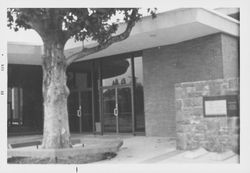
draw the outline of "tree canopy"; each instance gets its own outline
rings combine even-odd
[[[135,24],[142,16],[139,12],[139,8],[10,8],[7,10],[8,24],[7,22],[8,27],[17,31],[21,28],[28,29],[34,29],[40,36],[44,42],[53,39],[55,41],[64,45],[68,39],[73,38],[77,41],[83,41],[89,38],[99,43],[98,45],[92,48],[85,48],[81,51],[68,58],[68,64],[80,58],[106,48],[115,42],[124,40],[128,37],[132,29]],[[118,22],[123,22],[127,24],[126,29],[120,35],[115,35],[118,27]],[[148,9],[148,11],[154,18],[156,9]],[[121,20],[112,20],[112,18],[117,15],[121,16]]]

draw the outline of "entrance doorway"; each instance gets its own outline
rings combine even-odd
[[[72,91],[68,98],[68,103],[69,121],[70,131],[72,132],[79,133],[88,132],[92,132],[93,130],[92,110],[92,90],[83,90],[79,91]]]
[[[68,72],[68,85],[71,91],[68,100],[68,109],[69,115],[70,131],[77,133],[88,132],[96,134],[119,133],[130,133],[135,135],[140,134],[145,132],[144,113],[143,85],[142,62],[142,57],[136,57],[136,58],[126,54],[107,58],[99,60],[80,62],[71,65]]]
[[[105,134],[105,132],[120,133],[130,133],[133,131],[132,126],[133,122],[132,121],[133,117],[132,112],[132,106],[131,87],[129,86],[115,86],[111,87],[107,87],[102,89],[103,99],[102,98],[103,110],[103,130]]]

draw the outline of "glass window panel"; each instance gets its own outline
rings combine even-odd
[[[92,119],[92,91],[84,91],[82,92],[81,93],[81,102],[82,118],[81,116],[82,122],[82,131],[84,132],[88,132],[92,131],[93,124]]]
[[[118,91],[118,107],[119,113],[129,113],[127,112],[131,113],[132,112],[131,101],[131,89],[128,87],[124,87],[126,88],[119,88]]]
[[[113,114],[116,102],[115,97],[115,89],[106,89],[104,90],[103,91],[103,112],[105,113],[109,113]]]
[[[135,57],[134,60],[135,78],[136,84],[138,83],[139,84],[143,84],[143,66],[142,57]]]
[[[11,96],[12,92],[11,88],[8,88],[8,98],[7,96],[8,104],[8,108],[7,112],[8,116],[8,122],[10,123],[11,118],[11,114],[12,108],[11,109],[12,95]]]
[[[71,92],[68,98],[68,109],[69,119],[69,123],[70,131],[73,132],[79,132],[79,117],[77,115],[77,111],[79,108],[79,97],[78,92]]]
[[[83,90],[81,89],[91,88],[92,86],[92,81],[91,83],[92,77],[92,67],[93,63],[91,62],[78,62],[80,63],[75,63],[69,66],[67,72],[67,84],[70,90],[71,89],[76,89]]]
[[[136,57],[134,58],[135,80],[135,97],[134,95],[135,101],[135,131],[140,132],[144,132],[145,130],[145,124],[144,107],[144,101],[143,84],[143,64],[142,57]]]
[[[131,71],[132,71],[131,63],[131,59],[129,58],[127,59],[114,59],[104,60],[102,64],[102,85],[105,86],[121,85],[126,84],[131,84],[132,82],[132,75]]]
[[[124,88],[119,88],[118,91],[118,107],[119,127],[119,131],[120,133],[127,132],[132,132],[132,112],[131,95],[131,89],[130,87],[126,87]]]
[[[80,89],[85,89],[91,87],[91,73],[75,73],[75,78],[76,88],[82,90]]]
[[[103,120],[104,132],[116,132],[116,116],[114,116],[114,110],[116,103],[116,98],[115,89],[106,89],[104,90],[103,91]]]
[[[8,95],[8,116],[9,124],[18,125],[22,125],[23,117],[22,111],[23,105],[23,90],[22,88],[14,87],[13,88],[9,88],[8,91],[9,92]]]
[[[73,72],[69,72],[65,73],[67,74],[67,85],[69,88],[70,89],[75,88],[75,77]]]

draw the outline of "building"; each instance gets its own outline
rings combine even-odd
[[[174,10],[158,14],[156,19],[146,17],[136,24],[129,38],[124,41],[117,43],[102,51],[91,55],[71,65],[68,69],[68,83],[71,93],[68,100],[70,131],[76,133],[92,133],[96,134],[119,133],[129,133],[135,135],[158,136],[176,137],[178,149],[190,149],[201,146],[218,151],[228,148],[238,151],[239,147],[239,55],[239,9],[218,9],[214,11],[197,8],[187,8]],[[43,121],[42,96],[42,73],[40,56],[43,47],[25,44],[8,43],[8,135],[31,133],[42,133]],[[73,47],[64,51],[67,56],[80,49],[80,47]]]

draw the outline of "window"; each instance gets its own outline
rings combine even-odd
[[[89,61],[87,62],[83,62],[75,63],[70,66],[69,67],[67,71],[67,86],[72,90],[76,89],[77,90],[82,90],[93,87],[92,86],[92,69],[93,63]]]
[[[22,88],[14,87],[12,88],[8,88],[8,125],[22,125],[23,123],[23,113],[22,115],[23,109],[23,90]]]
[[[135,131],[140,132],[144,132],[145,130],[145,124],[144,107],[144,100],[143,83],[143,64],[142,57],[140,56],[134,58],[134,65],[135,83],[135,90],[134,94],[135,104]]]

